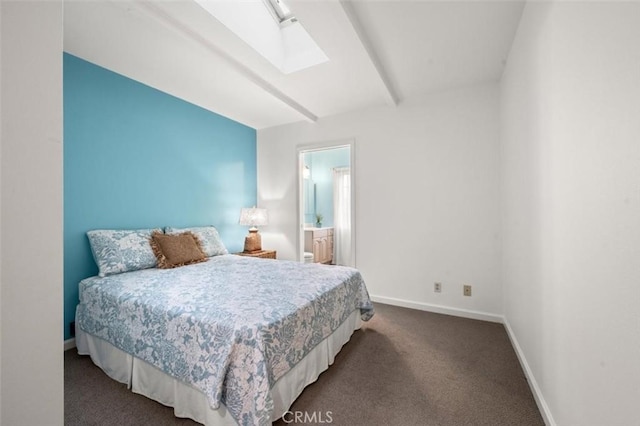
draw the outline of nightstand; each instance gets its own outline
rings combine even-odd
[[[276,259],[276,250],[259,250],[261,251],[249,252],[241,252],[235,253],[236,255],[243,256],[254,257],[272,259]]]

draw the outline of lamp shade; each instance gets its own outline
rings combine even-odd
[[[252,208],[242,208],[241,211],[239,222],[240,225],[250,226],[252,227],[263,226],[268,224],[268,219],[267,210],[263,208],[258,208],[254,207]]]

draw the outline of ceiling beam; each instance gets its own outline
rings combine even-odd
[[[384,93],[387,103],[392,106],[397,106],[399,102],[399,97],[393,88],[387,73],[384,68],[378,56],[374,47],[361,24],[350,0],[339,0],[341,5],[356,34],[359,39],[378,75],[384,88]]]
[[[267,81],[258,74],[198,33],[182,23],[151,2],[147,1],[135,1],[135,3],[156,19],[169,26],[183,35],[200,44],[208,50],[222,58],[240,74],[255,84],[263,90],[284,103],[312,122],[316,122],[319,117],[310,111]]]

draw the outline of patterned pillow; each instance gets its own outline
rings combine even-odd
[[[157,259],[157,264],[158,268],[166,269],[178,267],[206,261],[207,257],[201,247],[199,239],[191,232],[188,231],[183,233],[167,235],[161,232],[154,232],[151,237],[150,244],[153,251]]]
[[[218,232],[216,228],[212,226],[205,227],[178,228],[166,227],[165,230],[165,234],[173,234],[182,233],[188,231],[192,232],[199,240],[205,253],[210,257],[229,253],[221,240]]]
[[[140,229],[136,230],[92,230],[87,232],[88,237],[93,255],[99,270],[99,277],[137,270],[151,268],[156,266],[156,258],[151,248],[149,240],[153,232],[162,232],[162,229]]]

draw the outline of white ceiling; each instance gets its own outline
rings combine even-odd
[[[67,52],[257,129],[303,120],[314,120],[348,111],[387,104],[392,106],[406,99],[449,88],[499,80],[524,6],[522,1],[440,1],[374,0],[338,1],[287,1],[296,16],[330,60],[317,66],[287,75],[283,74],[192,0],[155,1],[105,0],[66,0],[64,14],[64,47]]]

